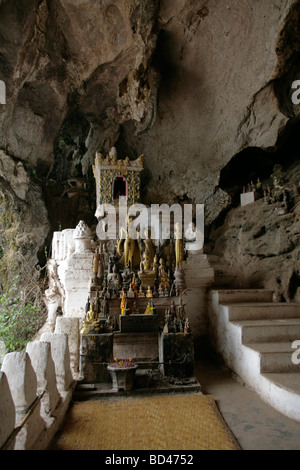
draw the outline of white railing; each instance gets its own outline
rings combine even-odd
[[[78,375],[79,353],[79,318],[57,317],[54,333],[42,333],[40,340],[28,343],[25,351],[5,354],[0,374],[0,449],[7,450],[46,450],[60,427],[70,404]]]

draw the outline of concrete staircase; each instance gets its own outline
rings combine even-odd
[[[227,289],[220,290],[214,289],[209,292],[209,321],[210,337],[215,348],[223,357],[226,363],[246,384],[257,392],[263,400],[282,413],[295,420],[300,421],[300,365],[293,364],[292,355],[295,351],[292,347],[293,342],[300,339],[300,303],[276,303],[272,301],[273,291],[256,289],[231,290]]]

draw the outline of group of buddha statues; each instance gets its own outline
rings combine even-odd
[[[122,297],[124,292],[130,298],[138,298],[153,295],[153,297],[174,296],[178,295],[180,287],[176,281],[175,272],[181,270],[181,266],[184,258],[184,251],[183,240],[179,235],[179,224],[177,224],[174,239],[170,239],[168,244],[166,244],[162,247],[158,247],[149,236],[149,230],[145,230],[143,238],[133,239],[130,235],[128,230],[121,229],[121,236],[110,254],[105,253],[108,258],[107,269],[105,269],[105,259],[104,244],[96,248],[93,265],[93,279],[92,284],[101,288],[106,298],[115,298]]]
[[[184,259],[184,247],[183,240],[179,233],[180,227],[176,224],[174,238],[169,240],[163,245],[157,244],[151,239],[149,230],[145,230],[142,237],[135,239],[131,237],[128,230],[122,229],[120,238],[108,253],[105,243],[101,242],[96,246],[93,262],[93,276],[91,280],[90,295],[87,303],[85,319],[83,325],[82,333],[87,333],[91,331],[114,331],[118,326],[115,318],[110,319],[109,310],[109,300],[114,299],[120,299],[120,315],[127,315],[133,313],[139,313],[136,304],[137,299],[144,298],[149,300],[144,314],[156,314],[155,298],[162,297],[179,297],[183,289],[181,265]],[[133,299],[133,305],[131,309],[128,308],[128,299]]]
[[[165,323],[163,333],[186,333],[184,334],[190,333],[190,327],[189,320],[186,316],[184,306],[182,302],[182,298],[180,298],[180,302],[178,307],[176,308],[174,301],[171,301],[171,306],[165,310]]]

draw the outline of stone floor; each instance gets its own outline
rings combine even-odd
[[[300,423],[292,420],[279,413],[271,407],[263,402],[256,393],[243,385],[240,381],[235,378],[227,368],[222,365],[221,361],[216,357],[208,355],[206,359],[197,361],[195,375],[202,387],[202,392],[213,396],[218,408],[231,431],[243,450],[300,450]]]
[[[300,450],[300,423],[292,420],[279,413],[271,407],[263,402],[256,393],[248,388],[239,380],[233,375],[229,369],[225,367],[219,357],[210,350],[200,355],[201,359],[196,361],[195,372],[195,377],[201,385],[201,390],[203,394],[212,396],[225,422],[242,450]]]

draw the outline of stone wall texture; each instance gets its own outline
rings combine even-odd
[[[289,168],[297,161],[296,147],[290,144],[298,128],[299,107],[291,102],[291,84],[300,77],[299,62],[299,22],[300,2],[293,0],[170,0],[77,0],[23,0],[4,1],[0,1],[0,79],[6,83],[7,105],[0,105],[0,182],[2,192],[16,201],[23,221],[24,239],[32,248],[27,259],[32,265],[41,260],[44,246],[49,246],[52,231],[61,228],[74,228],[81,218],[90,225],[95,224],[95,190],[91,167],[96,150],[106,154],[114,144],[120,156],[134,158],[144,153],[146,169],[143,178],[143,201],[149,203],[193,202],[205,204],[207,233],[210,243],[210,250],[214,250],[217,240],[214,230],[222,225],[227,212],[234,209],[236,198],[247,179],[260,177],[265,183],[271,175],[274,162],[282,162]],[[300,220],[296,217],[290,223],[295,233]],[[75,190],[70,185],[70,178],[78,182]],[[228,243],[221,247],[225,257]],[[234,224],[230,229],[237,236]],[[298,279],[297,269],[293,279]]]

